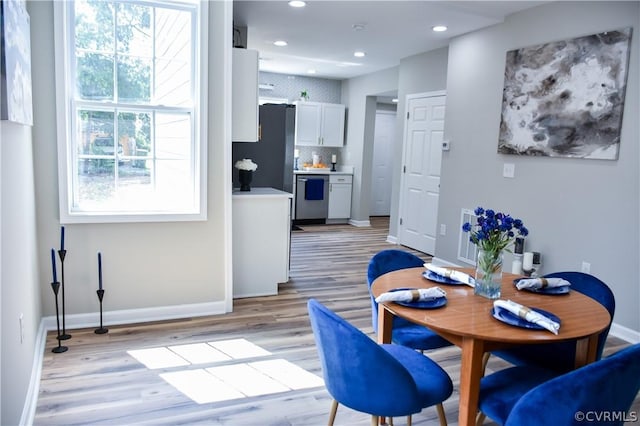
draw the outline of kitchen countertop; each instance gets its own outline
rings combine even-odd
[[[293,198],[293,194],[273,188],[269,187],[252,187],[250,191],[240,191],[239,188],[233,188],[232,196],[235,197],[251,198],[255,198],[280,197]]]
[[[305,175],[309,174],[326,175],[352,175],[353,173],[353,169],[351,168],[345,169],[347,168],[343,169],[338,169],[337,171],[323,170],[308,170],[310,171],[302,170],[294,170],[294,175],[305,174]]]

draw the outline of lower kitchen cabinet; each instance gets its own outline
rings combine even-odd
[[[237,298],[270,295],[276,295],[278,291],[278,283],[287,282],[289,278],[290,238],[291,224],[291,194],[271,188],[253,188],[247,192],[234,191],[232,199],[233,277],[233,297]]]
[[[340,219],[345,221],[349,219],[351,215],[352,182],[352,175],[330,175],[329,184],[328,217],[329,221],[335,222]]]

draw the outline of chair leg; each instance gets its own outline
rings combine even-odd
[[[374,415],[372,415],[371,420],[371,426],[379,426],[379,417]]]
[[[491,354],[490,352],[486,352],[483,354],[482,363],[482,367],[481,371],[483,376]]]
[[[445,412],[442,403],[440,403],[436,405],[436,407],[440,423],[440,426],[447,426],[447,422]]]
[[[389,417],[389,421],[388,426],[394,426],[393,419],[393,417]]]
[[[332,403],[329,420],[328,422],[328,426],[333,426],[335,419],[338,407],[339,404],[337,400],[333,399]]]
[[[409,415],[407,417],[407,426],[412,426],[412,417],[413,416]]]
[[[482,412],[478,412],[476,418],[476,426],[480,426],[483,424],[486,417],[486,415]]]

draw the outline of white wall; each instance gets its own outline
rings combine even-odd
[[[37,265],[38,259],[36,225],[35,219],[36,207],[34,192],[32,137],[31,127],[5,121],[0,122],[1,142],[1,231],[2,237],[0,265],[1,323],[0,350],[1,398],[1,413],[0,424],[5,425],[19,424],[25,399],[28,392],[34,358],[39,348],[36,344],[41,312],[40,299],[40,292],[52,298],[52,292],[49,283],[39,279]],[[20,318],[21,314],[24,331],[20,332]]]
[[[230,238],[228,231],[230,218],[230,145],[227,138],[224,113],[227,105],[223,73],[230,65],[219,59],[226,53],[225,30],[231,35],[230,23],[222,9],[232,7],[226,2],[210,2],[210,28],[209,69],[208,220],[199,222],[106,224],[74,224],[65,226],[67,257],[65,263],[66,314],[70,315],[86,313],[95,316],[99,306],[95,291],[97,287],[97,252],[101,251],[103,257],[104,301],[105,317],[109,318],[110,311],[206,304],[225,301],[229,277],[227,269],[230,253],[227,249]],[[53,69],[54,59],[52,2],[35,2],[34,7],[42,12],[32,18],[32,26],[40,29],[32,38],[33,57],[39,60],[34,69],[34,80],[44,79],[42,90],[34,90],[35,117],[34,134],[34,159],[36,167],[37,209],[38,231],[40,238],[38,252],[42,254],[59,245],[58,188],[56,153],[56,134]],[[45,315],[54,315],[54,307],[48,292],[42,292],[42,301]],[[40,277],[50,277],[50,262],[46,256],[39,256]]]
[[[435,256],[456,263],[461,208],[489,207],[522,218],[531,232],[526,249],[542,252],[544,271],[580,270],[582,261],[591,262],[591,273],[605,281],[615,293],[617,306],[614,322],[640,334],[639,235],[639,102],[640,2],[558,2],[537,7],[511,16],[504,23],[457,38],[450,43],[447,82],[447,113],[445,137],[451,140],[451,150],[443,154],[439,222],[447,225],[448,233],[437,241]],[[575,37],[629,26],[634,27],[619,157],[617,161],[522,157],[497,154],[497,147],[506,51],[516,48]],[[515,163],[515,179],[501,177],[504,162]]]
[[[397,237],[399,221],[399,201],[402,164],[402,148],[404,140],[404,126],[406,122],[406,96],[410,94],[421,93],[444,90],[446,86],[448,47],[439,49],[402,59],[399,66],[398,79],[398,97],[396,139],[396,144],[393,168],[393,176],[390,223],[389,228],[389,235]]]
[[[342,88],[342,102],[347,108],[347,127],[345,145],[343,149],[343,164],[354,166],[351,220],[355,223],[366,224],[369,220],[369,208],[371,185],[371,163],[373,155],[373,140],[376,105],[376,95],[397,90],[398,68],[394,67],[389,69],[343,81]]]

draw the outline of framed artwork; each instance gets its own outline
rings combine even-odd
[[[32,94],[30,38],[30,18],[26,10],[26,6],[24,0],[2,0],[0,7],[1,59],[1,74],[0,78],[1,90],[1,100],[0,119],[27,125],[33,125]]]
[[[614,160],[618,158],[621,125],[624,105],[632,29],[628,28],[508,51],[506,57],[505,75],[498,149],[498,153],[519,155]]]

